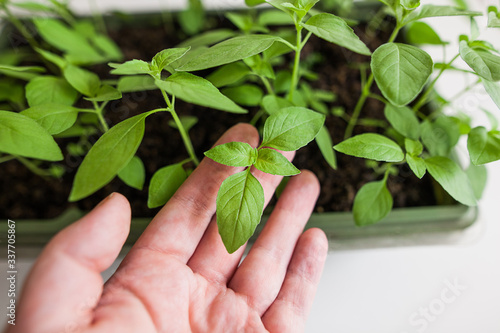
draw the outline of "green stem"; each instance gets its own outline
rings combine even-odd
[[[16,158],[15,156],[9,155],[5,155],[7,156],[0,157],[0,163],[6,162],[12,160]]]
[[[35,164],[29,160],[21,156],[15,156],[15,158],[28,168],[31,171],[35,174],[40,176],[43,177],[48,177],[52,175],[47,171],[40,168]]]
[[[444,66],[441,69],[439,73],[430,84],[424,93],[416,103],[413,108],[414,111],[418,111],[426,103],[429,96],[432,92],[435,85],[439,78],[441,77],[445,70],[449,68],[452,64],[460,55],[458,53],[453,59]]]
[[[302,47],[302,28],[297,22],[296,27],[297,33],[296,40],[296,44],[294,64],[292,76],[292,80],[290,89],[288,97],[289,100],[293,102],[293,96],[297,88],[299,80],[300,64],[300,59]]]
[[[344,135],[344,139],[347,139],[351,137],[355,126],[356,126],[361,112],[364,105],[367,99],[370,95],[372,86],[374,81],[374,76],[372,71],[370,75],[367,80],[367,81],[362,90],[361,95],[356,105],[350,120],[347,127]],[[392,43],[396,38],[401,28],[398,24],[389,38],[388,43]]]
[[[385,98],[377,94],[371,93],[370,93],[368,97],[374,99],[375,99],[385,104],[389,103],[388,102]]]
[[[106,102],[100,105],[96,102],[94,100],[93,104],[100,123],[104,132],[107,132],[109,129],[109,127],[103,115],[103,110],[106,104]]]
[[[269,95],[275,95],[275,93],[269,81],[266,77],[259,75],[260,78],[266,88],[267,91]]]
[[[387,168],[384,174],[384,176],[383,180],[386,184],[388,179],[388,178],[392,164],[393,163],[389,163],[387,166]]]
[[[2,8],[6,14],[7,15],[7,19],[14,25],[30,45],[34,48],[39,46],[38,42],[36,41],[32,35],[26,28],[22,22],[15,16],[12,14],[5,3],[2,3],[0,8]]]
[[[192,161],[198,166],[200,162],[196,156],[191,140],[181,121],[176,112],[173,105],[170,101],[166,92],[162,88],[161,90],[162,94],[168,107],[168,110],[171,114],[181,135],[184,145]]]
[[[250,123],[251,125],[256,126],[257,121],[260,119],[265,112],[265,110],[264,109],[260,109],[251,120]]]
[[[344,139],[347,139],[351,137],[353,132],[354,127],[356,126],[362,109],[367,99],[370,94],[370,90],[372,85],[374,81],[374,77],[373,73],[371,73],[364,88],[363,87],[362,93],[356,105],[345,132]]]

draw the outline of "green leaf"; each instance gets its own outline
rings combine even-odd
[[[251,7],[256,6],[267,2],[264,0],[245,0],[245,3],[246,5]]]
[[[488,9],[488,24],[487,26],[491,28],[500,28],[500,15],[498,12],[497,8],[493,6],[490,6]]]
[[[91,39],[95,46],[103,53],[106,60],[121,61],[124,57],[119,47],[115,43],[112,39],[105,35],[99,35],[101,34],[95,36]]]
[[[334,149],[342,153],[349,155],[378,161],[393,162],[400,162],[404,160],[404,154],[400,146],[390,139],[379,134],[367,133],[352,137],[334,146]]]
[[[257,157],[257,150],[247,143],[239,142],[232,142],[220,145],[219,145],[205,152],[205,156],[217,162],[228,166],[239,167],[245,167],[253,165],[256,161]]]
[[[215,45],[208,49],[197,57],[193,59],[176,70],[183,71],[196,71],[216,67],[243,59],[260,53],[271,47],[273,43],[280,39],[279,37],[266,35],[246,35],[232,38]]]
[[[433,156],[439,155],[440,156],[447,156],[458,142],[460,135],[460,129],[458,124],[452,119],[446,116],[442,116],[431,122],[427,120],[421,123],[421,137],[422,141],[425,146]]]
[[[253,234],[257,225],[260,223],[264,205],[264,191],[258,180],[254,177],[249,170],[235,174],[227,178],[222,184],[219,190],[216,202],[217,207],[216,212],[219,233],[226,248],[229,253],[233,253],[244,244]]]
[[[178,163],[159,169],[152,177],[149,188],[148,207],[153,208],[159,207],[165,205],[187,178],[187,174],[181,163]]]
[[[263,148],[258,151],[258,155],[257,160],[255,163],[255,167],[259,170],[269,174],[275,175],[286,176],[290,176],[299,174],[300,172],[289,160],[280,153],[273,149]]]
[[[99,77],[94,73],[72,65],[68,65],[63,71],[63,75],[70,85],[82,94],[89,97],[95,97],[100,89],[101,83]]]
[[[400,3],[400,1],[398,0],[378,0],[383,3],[390,8],[394,10],[396,9],[396,8]]]
[[[288,100],[284,98],[279,97],[275,95],[266,95],[262,100],[262,106],[266,112],[270,115],[271,115],[284,108],[290,107],[294,105]]]
[[[113,87],[108,85],[102,85],[97,92],[95,97],[91,98],[84,98],[90,101],[100,102],[107,101],[117,100],[122,98],[122,94],[120,91]]]
[[[51,103],[49,104],[36,105],[21,112],[21,114],[25,115],[38,122],[49,134],[53,135],[58,134],[68,129],[73,126],[77,119],[78,113],[78,109],[67,105]]]
[[[425,162],[422,158],[417,156],[411,155],[407,153],[406,156],[406,160],[410,168],[419,179],[422,179],[425,174],[427,169],[426,166]]]
[[[50,76],[43,76],[32,79],[26,86],[26,98],[30,107],[51,103],[55,103],[67,105],[73,105],[76,101],[78,97],[77,91],[65,80],[61,78]]]
[[[433,68],[432,58],[424,51],[410,45],[395,43],[389,43],[381,46],[374,52],[372,57],[371,66],[376,82],[382,93],[391,103],[397,106],[403,106],[413,101],[422,90],[432,72]]]
[[[413,156],[419,156],[423,151],[423,146],[419,141],[415,141],[407,138],[405,138],[405,148],[408,154],[412,155]]]
[[[312,16],[307,22],[302,24],[303,27],[317,36],[330,42],[339,45],[357,53],[369,56],[371,52],[368,48],[359,38],[343,19],[332,14],[324,13]]]
[[[188,9],[181,11],[178,16],[178,21],[181,27],[182,31],[189,35],[193,35],[197,34],[202,31],[206,21],[205,16],[205,12],[202,7],[201,0],[189,0],[189,4]]]
[[[470,47],[467,41],[463,40],[460,43],[460,55],[465,62],[480,76],[487,80],[492,81],[500,81],[500,57],[482,49],[474,49]]]
[[[287,14],[280,11],[270,10],[260,12],[258,19],[258,24],[262,26],[286,25],[293,25],[294,23],[293,19]]]
[[[450,6],[440,6],[429,4],[425,5],[422,5],[419,10],[413,12],[409,14],[406,18],[403,23],[405,25],[411,22],[423,19],[424,18],[434,17],[451,16],[480,16],[483,14],[480,12],[472,11],[468,10],[464,10]]]
[[[24,88],[22,84],[16,83],[10,80],[0,80],[0,101],[6,101],[21,105],[23,105],[25,100],[25,93]]]
[[[122,121],[114,126],[101,137],[93,146],[85,157],[76,174],[70,196],[69,201],[77,201],[92,194],[110,182],[129,162],[135,154],[142,140],[144,134],[146,117],[154,112],[147,112]]]
[[[187,102],[224,111],[235,113],[246,113],[246,110],[242,108],[225,96],[209,81],[189,73],[180,72],[174,74],[163,80],[156,80],[155,83],[160,89],[164,89],[167,93]]]
[[[15,66],[0,64],[0,70],[7,70],[17,72],[24,72],[39,73],[43,73],[47,70],[43,67],[37,66]]]
[[[433,178],[456,200],[464,205],[473,206],[477,205],[476,198],[468,177],[462,169],[453,161],[446,157],[436,156],[424,160],[425,161],[427,169]]]
[[[56,48],[80,59],[86,59],[89,63],[95,61],[103,59],[103,58],[89,43],[85,37],[62,22],[56,19],[48,18],[35,18],[33,22],[43,39]]]
[[[479,166],[471,165],[467,168],[466,173],[469,179],[473,189],[475,197],[479,200],[482,196],[487,183],[487,167],[483,165]]]
[[[318,134],[315,139],[318,146],[322,154],[326,161],[333,169],[337,170],[337,162],[335,152],[333,149],[333,143],[329,131],[324,125],[320,130]]]
[[[409,43],[417,45],[417,44],[440,45],[447,44],[442,41],[438,34],[434,30],[434,29],[427,24],[423,22],[418,21],[411,23],[406,31],[406,38]]]
[[[272,65],[270,62],[259,55],[256,55],[251,57],[243,59],[244,63],[248,66],[250,67],[254,74],[255,74],[261,77],[265,77],[270,79],[273,80],[276,78],[275,75]]]
[[[414,10],[420,6],[420,0],[400,0],[401,7],[402,6],[407,10],[412,11],[410,10]]]
[[[248,12],[244,14],[237,13],[231,12],[227,12],[226,14],[225,12],[225,17],[232,23],[241,31],[245,33],[249,33],[252,29],[257,27],[258,26],[254,24],[252,17]]]
[[[229,29],[218,29],[199,34],[177,45],[178,48],[189,47],[193,49],[198,48],[204,46],[210,46],[217,43],[221,42],[229,38],[234,37],[235,32]]]
[[[114,69],[110,71],[111,74],[120,75],[131,75],[144,74],[148,74],[152,73],[150,66],[150,64],[144,61],[133,59],[135,60],[128,61],[122,64],[111,63],[107,64]]]
[[[50,62],[55,64],[56,65],[61,69],[62,69],[67,66],[67,61],[63,58],[55,54],[45,50],[35,47],[34,49],[45,59]]]
[[[251,73],[248,67],[244,63],[240,62],[236,62],[234,63],[228,64],[221,67],[206,77],[214,86],[218,88],[222,87],[236,83],[242,79],[246,76]]]
[[[497,131],[492,131],[488,132],[483,126],[477,127],[471,130],[468,137],[468,141],[467,145],[471,160],[474,165],[480,165],[500,160],[500,135]]]
[[[406,137],[414,140],[418,140],[420,133],[419,121],[414,111],[408,107],[398,107],[388,104],[386,104],[384,112],[385,116],[391,125],[397,131],[401,134]]]
[[[308,109],[300,107],[288,107],[272,114],[266,121],[264,127],[262,147],[269,147],[284,151],[294,151],[306,145],[314,139],[324,124],[325,116]]]
[[[152,62],[152,66],[160,72],[166,67],[175,61],[183,57],[190,49],[189,47],[187,48],[174,48],[166,49],[158,53],[153,57]]]
[[[142,161],[138,156],[134,156],[124,168],[118,172],[118,176],[124,183],[133,188],[140,190],[142,191],[145,180],[145,169],[144,165]]]
[[[381,181],[371,182],[364,185],[358,192],[354,200],[353,209],[353,216],[357,226],[365,226],[378,222],[387,216],[391,210],[393,205],[393,200],[391,195],[386,186],[386,180]]]
[[[117,88],[120,92],[124,93],[141,91],[156,90],[157,88],[154,82],[154,78],[148,75],[139,75],[135,76],[124,76],[119,78]]]
[[[6,69],[0,69],[0,75],[5,75],[5,76],[23,80],[25,81],[29,81],[33,79],[34,78],[39,77],[40,74],[35,72],[13,70],[5,68]],[[7,66],[5,67],[9,67],[11,66]]]
[[[500,110],[500,85],[499,83],[486,80],[482,80],[482,82],[484,86],[486,91]]]
[[[59,161],[64,159],[61,151],[57,144],[49,133],[40,125],[34,120],[24,115],[18,113],[5,111],[0,111],[0,151],[9,154],[44,160],[51,161]]]
[[[306,11],[302,9],[297,5],[297,1],[281,0],[266,0],[267,3],[287,14],[292,17],[294,16],[294,13],[296,13],[298,17],[297,16],[296,20],[299,21],[308,13]]]
[[[224,88],[222,91],[222,93],[235,102],[241,105],[248,106],[259,106],[264,94],[262,90],[258,86],[251,84],[244,84],[239,86]]]

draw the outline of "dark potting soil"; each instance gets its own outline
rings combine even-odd
[[[66,157],[61,163],[67,171],[61,179],[46,179],[34,174],[15,160],[0,164],[0,216],[12,219],[54,218],[71,206],[89,210],[110,193],[116,191],[125,195],[131,201],[133,216],[154,216],[159,209],[147,209],[148,183],[155,171],[164,166],[184,160],[187,156],[178,132],[169,126],[170,115],[166,113],[159,113],[147,118],[145,135],[137,154],[145,164],[147,174],[144,189],[140,191],[129,187],[117,178],[92,196],[76,203],[69,204],[67,200],[76,171],[83,158],[70,155],[65,147],[71,140],[58,140]],[[339,170],[331,169],[321,155],[315,142],[297,152],[294,162],[299,168],[312,170],[321,181],[321,194],[316,207],[316,211],[350,211],[357,191],[364,183],[378,179],[371,169],[366,166],[364,160],[337,153]],[[361,82],[359,65],[368,62],[369,58],[359,55],[313,37],[304,51],[304,57],[313,52],[320,54],[324,62],[312,68],[319,74],[319,79],[309,83],[314,88],[335,92],[337,99],[328,107],[341,106],[349,113],[353,110],[360,92]],[[110,29],[110,35],[121,48],[127,60],[134,59],[150,60],[158,51],[177,45],[181,40],[178,26],[156,25],[152,21],[139,25]],[[249,122],[257,110],[250,110],[249,115],[236,115],[191,105],[176,101],[177,110],[180,115],[194,115],[200,120],[190,132],[196,152],[201,157],[229,127],[240,122]],[[408,207],[434,205],[433,185],[427,176],[422,180],[417,179],[407,166],[400,166],[399,176],[389,176],[388,187],[394,198],[394,207]],[[110,103],[106,112],[106,119],[111,126],[136,114],[164,106],[161,94],[155,91],[125,94],[122,100]],[[331,115],[325,122],[331,134],[334,144],[342,141],[347,122]],[[369,98],[362,112],[362,117],[383,119],[383,103]],[[356,32],[373,50],[388,39],[389,33],[376,31],[369,41],[363,28],[356,28]],[[114,78],[105,64],[94,68],[102,78]],[[353,134],[369,131],[375,132],[381,129],[357,126]],[[228,26],[227,22],[217,19],[212,23]],[[98,140],[96,135],[91,141]],[[81,106],[89,106],[82,102]]]

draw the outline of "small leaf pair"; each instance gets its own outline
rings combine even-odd
[[[251,147],[248,143],[232,142],[217,146],[206,152],[206,156],[221,164],[236,167],[247,167],[246,170],[235,174],[226,179],[222,184],[217,197],[217,221],[220,235],[228,252],[232,253],[240,247],[251,237],[260,221],[264,206],[264,192],[262,186],[251,172],[251,166],[266,173],[283,176],[295,175],[301,172],[286,158],[276,150],[293,151],[306,145],[315,138],[323,126],[325,116],[309,109],[298,107],[287,107],[272,114],[265,123],[264,127],[263,142],[258,148]]]

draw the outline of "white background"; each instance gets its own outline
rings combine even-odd
[[[479,205],[480,213],[478,221],[452,242],[448,240],[439,245],[403,246],[386,248],[374,247],[368,242],[363,249],[351,250],[338,246],[329,253],[325,269],[307,326],[307,332],[315,333],[328,332],[355,333],[413,333],[417,332],[440,333],[500,333],[500,247],[500,226],[497,206],[500,196],[500,162],[489,165],[489,180],[484,196]],[[108,0],[92,5],[92,1],[73,1],[76,10],[87,12],[92,8],[149,11],[155,9],[180,8],[184,1],[170,0],[144,0],[140,1]],[[481,115],[480,106],[484,107],[499,116],[499,111],[482,89],[476,89],[458,99],[455,106],[471,116]],[[444,35],[452,37],[445,39],[454,42],[460,33],[470,33],[468,19],[458,18],[443,19],[429,19],[428,23]],[[467,82],[455,75],[448,75],[437,87],[443,96],[451,96]],[[18,256],[18,285],[25,278],[34,259]],[[485,19],[478,19],[484,37],[497,41],[496,46],[500,48],[500,33],[492,31],[485,31]],[[0,281],[0,308],[5,310],[7,284],[5,279]],[[469,0],[473,7],[482,10],[486,4],[499,5],[498,1],[488,0]],[[216,9],[226,4],[236,5],[242,1],[219,0],[205,2]],[[441,48],[428,48],[428,52],[438,60],[441,55]],[[457,44],[452,43],[447,53],[450,58],[458,52]],[[0,263],[0,271],[7,272],[6,262],[4,258]],[[487,125],[484,115],[477,124]],[[109,276],[118,262],[104,275]],[[444,0],[431,3],[445,4],[449,3]],[[424,311],[429,312],[425,318]]]

